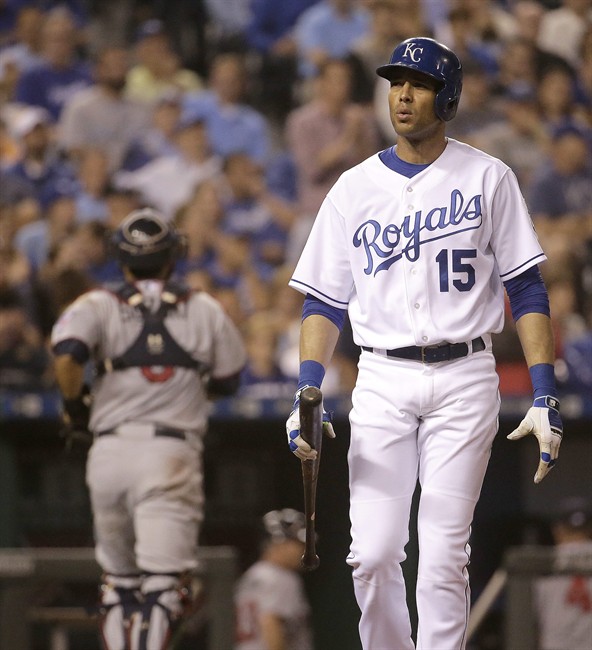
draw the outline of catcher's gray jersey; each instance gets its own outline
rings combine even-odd
[[[147,366],[128,368],[103,375],[93,382],[93,405],[90,427],[94,432],[108,430],[127,422],[143,422],[199,432],[205,430],[208,413],[205,382],[195,370],[181,367],[169,368]],[[191,292],[186,301],[181,301],[166,315],[164,323],[175,341],[207,369],[207,374],[214,378],[224,378],[239,372],[245,363],[246,355],[240,334],[217,301],[204,292]],[[52,346],[67,339],[78,339],[88,346],[94,360],[98,361],[119,356],[130,347],[142,329],[143,319],[140,311],[123,302],[116,294],[104,289],[97,289],[82,295],[61,315],[52,332]],[[142,280],[134,283],[144,297],[144,303],[154,312],[159,306],[163,283],[157,280]]]
[[[236,626],[237,624],[235,650],[266,650],[267,646],[262,638],[259,622],[260,615],[267,613],[275,615],[282,619],[287,639],[286,650],[312,650],[312,644],[309,617],[309,606],[305,596],[301,578],[297,573],[266,561],[261,560],[252,565],[239,580],[235,593]]]

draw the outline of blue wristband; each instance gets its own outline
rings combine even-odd
[[[313,360],[306,360],[300,363],[298,390],[299,390],[305,386],[313,386],[317,388],[320,388],[322,382],[325,374],[325,367],[320,363]]]
[[[552,396],[556,396],[557,392],[555,380],[554,367],[552,364],[544,363],[540,363],[530,367],[529,370],[535,399],[548,395]]]

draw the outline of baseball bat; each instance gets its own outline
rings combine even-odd
[[[300,435],[317,453],[316,460],[301,460],[304,495],[304,512],[306,520],[306,528],[305,549],[302,558],[302,567],[307,571],[312,571],[319,566],[320,561],[316,551],[316,501],[317,483],[322,443],[322,394],[319,388],[309,387],[301,391],[299,408],[300,418]]]

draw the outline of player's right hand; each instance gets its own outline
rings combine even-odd
[[[510,440],[517,440],[532,433],[538,439],[540,450],[540,461],[534,479],[535,484],[539,484],[552,468],[557,460],[563,432],[563,427],[559,412],[560,402],[554,397],[548,395],[534,399],[533,405],[528,411],[525,417],[516,429],[506,437]]]
[[[289,447],[292,452],[301,460],[314,460],[317,456],[317,452],[304,440],[300,434],[300,417],[299,413],[300,393],[309,386],[305,386],[295,393],[293,408],[286,423],[286,429]],[[335,438],[335,434],[331,420],[331,414],[323,410],[322,414],[323,432],[328,438]]]

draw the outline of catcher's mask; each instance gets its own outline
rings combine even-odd
[[[114,254],[119,263],[133,271],[145,272],[150,271],[157,272],[166,265],[184,256],[186,252],[186,244],[183,236],[179,234],[173,225],[165,220],[158,212],[151,208],[143,208],[132,212],[126,217],[112,237],[111,242]]]

